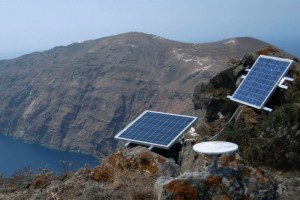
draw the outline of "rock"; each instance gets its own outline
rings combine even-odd
[[[181,161],[180,159],[181,168],[181,172],[197,172],[204,171],[211,162],[211,160],[205,156],[201,154],[195,152],[192,147],[195,143],[196,142],[191,139],[189,140],[187,140],[185,146],[181,151],[180,155]]]
[[[97,181],[105,182],[109,182],[114,181],[115,177],[120,174],[128,172],[129,173],[137,171],[150,174],[159,175],[171,176],[175,176],[179,174],[179,166],[174,162],[148,150],[147,148],[139,146],[131,149],[120,149],[114,154],[102,161],[101,165],[93,169],[90,175],[90,178]]]
[[[235,87],[235,78],[233,72],[233,71],[232,67],[221,72],[215,76],[210,79],[209,82],[213,87],[218,89],[219,88],[227,88],[233,90]]]
[[[170,181],[170,178],[165,176],[160,176],[162,177],[159,177],[156,181],[154,185],[154,193],[157,194],[157,199],[159,200],[166,199],[166,196],[165,195],[163,186]]]
[[[218,118],[218,113],[223,110],[225,106],[228,101],[227,96],[232,93],[236,86],[236,79],[233,74],[233,69],[231,68],[221,72],[209,80],[209,83],[207,84],[202,83],[197,85],[194,90],[192,100],[194,104],[194,109],[201,109],[205,110],[206,116],[205,116],[207,121],[212,121]]]
[[[241,73],[245,71],[244,65],[242,63],[241,65],[235,66],[234,70],[233,71],[233,77],[236,79],[240,76],[243,74]]]
[[[159,177],[155,183],[154,189],[156,197],[161,200],[172,199],[217,199],[221,197],[224,199],[246,199],[250,197],[252,199],[274,199],[278,197],[278,193],[276,190],[276,186],[268,177],[264,175],[260,169],[253,168],[239,164],[237,168],[231,168],[231,165],[225,166],[220,166],[217,174],[211,174],[209,170],[202,172],[185,173],[175,178]],[[234,162],[240,162],[234,159]]]
[[[298,197],[300,197],[300,177],[298,176],[294,176],[292,177],[286,178],[279,183],[277,188],[277,192],[280,196],[280,199],[283,200],[295,199]],[[282,177],[276,177],[276,179],[281,178],[282,180]]]

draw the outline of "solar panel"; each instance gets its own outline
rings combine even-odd
[[[292,60],[274,57],[260,55],[247,75],[232,96],[228,97],[232,100],[258,109],[262,109],[264,105],[278,85],[283,77],[287,72],[291,66],[293,61]]]
[[[196,117],[159,112],[152,111],[146,110],[132,122],[119,133],[115,137],[116,139],[125,140],[134,143],[157,147],[162,148],[169,149],[176,141],[192,124],[197,118]]]

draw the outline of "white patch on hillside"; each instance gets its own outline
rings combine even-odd
[[[165,40],[167,39],[156,35],[152,37],[154,38],[152,39],[156,39]]]
[[[31,114],[35,109],[35,108],[38,103],[38,99],[34,99],[31,103],[25,110],[23,114],[23,118],[27,118],[27,116]]]
[[[223,43],[223,44],[227,45],[228,44],[236,45],[237,43],[237,41],[233,39],[229,40]]]
[[[128,43],[127,46],[131,46],[129,47],[134,48],[136,45]]]
[[[179,60],[185,62],[197,62],[197,60],[193,58],[191,57],[193,56],[187,55],[184,53],[179,53],[178,51],[174,50],[173,49],[173,53],[177,58]],[[182,49],[177,49],[180,50]]]
[[[181,49],[176,49],[178,50],[173,50],[173,54],[175,55],[178,60],[185,62],[193,62],[198,64],[196,65],[203,67],[203,65],[204,65],[211,62],[211,59],[207,58],[209,57],[204,57],[200,58],[195,56],[188,55],[184,53],[180,53],[177,51]]]
[[[212,65],[208,65],[200,68],[195,69],[192,73],[201,72],[203,72],[207,70],[211,67],[212,67]]]
[[[181,53],[177,51],[179,51],[182,49],[176,49],[178,50],[173,50],[172,52],[176,57],[179,60],[185,62],[191,62],[196,63],[192,66],[194,66],[194,70],[191,73],[191,74],[199,72],[203,72],[207,70],[212,67],[211,63],[213,62],[210,58],[206,57],[204,57],[200,58],[195,56],[189,55],[185,54],[187,53]]]

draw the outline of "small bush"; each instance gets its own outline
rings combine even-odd
[[[17,170],[11,177],[9,180],[10,184],[17,188],[26,188],[30,186],[31,182],[32,179],[34,175],[30,167],[25,167],[25,168]]]
[[[49,184],[50,186],[51,181],[53,178],[53,173],[49,173],[50,172],[46,173],[42,173],[35,175],[35,176],[32,181],[32,184],[31,185],[33,189],[43,189],[47,187]]]
[[[97,167],[92,170],[90,177],[92,179],[99,182],[109,182],[113,181],[113,177],[115,172],[114,171],[112,167],[104,166],[99,166],[101,167]]]
[[[270,46],[266,47],[256,52],[257,55],[273,55],[279,52],[278,50]]]

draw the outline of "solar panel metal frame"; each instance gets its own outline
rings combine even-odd
[[[260,55],[255,62],[249,71],[246,76],[235,91],[233,95],[229,97],[230,99],[239,103],[253,107],[258,109],[262,109],[270,97],[273,93],[280,82],[285,75],[293,64],[293,60],[281,58],[269,56],[264,55]],[[234,98],[235,94],[239,91],[240,88],[250,75],[251,77],[251,72],[254,68],[259,66],[255,64],[259,63],[258,62],[260,58],[264,58],[274,60],[276,60],[289,63],[285,70],[278,79],[260,106],[257,106],[253,104]]]
[[[154,111],[146,110],[141,114],[133,121],[129,124],[120,132],[114,137],[116,139],[128,141],[128,142],[133,143],[149,146],[151,146],[165,149],[169,149],[179,138],[192,124],[196,121],[197,117],[176,114],[160,112]],[[177,116],[185,118],[192,118],[192,121],[185,126],[186,127],[182,129],[181,132],[176,135],[177,136],[173,138],[173,140],[166,145],[159,144],[155,143],[147,142],[139,140],[129,139],[131,138],[122,137],[122,134],[125,132],[132,126],[147,113],[155,113],[165,115],[170,115]]]

